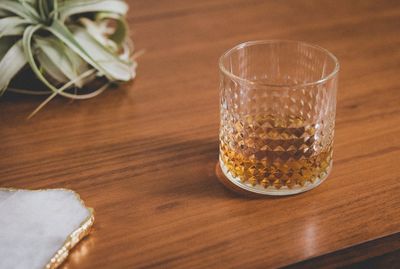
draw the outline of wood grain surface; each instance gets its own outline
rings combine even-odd
[[[310,0],[265,1],[213,0],[196,1],[176,0],[131,0],[130,4],[129,21],[137,50],[145,48],[146,52],[139,60],[138,76],[136,80],[117,89],[111,89],[95,99],[79,102],[56,98],[30,121],[24,119],[44,99],[7,94],[0,99],[0,187],[33,188],[70,188],[79,192],[88,205],[95,209],[96,219],[93,233],[74,250],[61,268],[267,268],[321,265],[325,268],[343,266],[390,253],[400,253],[400,205],[400,1]],[[227,49],[240,42],[260,39],[288,39],[308,41],[326,47],[339,58],[341,65],[338,100],[333,171],[325,183],[312,191],[292,197],[253,199],[234,194],[217,181],[215,170],[218,153],[218,57]]]

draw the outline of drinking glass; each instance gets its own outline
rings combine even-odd
[[[332,166],[332,160],[339,63],[335,56],[324,48],[302,42],[274,40],[276,41],[254,41],[242,43],[225,52],[219,60],[219,66],[221,75],[220,86],[220,143],[219,164],[224,176],[233,184],[247,191],[269,195],[288,195],[307,191],[317,186],[327,178]]]

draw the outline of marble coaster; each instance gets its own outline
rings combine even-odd
[[[93,210],[85,206],[79,195],[70,190],[64,189],[32,190],[28,190],[8,189],[0,188],[0,268],[24,269],[29,268],[33,269],[54,268],[58,266],[67,258],[70,249],[74,247],[82,238],[88,234],[94,221]]]

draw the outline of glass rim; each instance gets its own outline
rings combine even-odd
[[[339,72],[340,66],[339,62],[336,56],[328,50],[320,46],[302,41],[278,39],[271,40],[262,40],[248,41],[240,43],[224,52],[219,59],[219,68],[222,73],[234,80],[240,83],[249,85],[253,86],[255,85],[259,86],[274,87],[282,88],[289,87],[294,88],[311,86],[321,84],[325,82],[333,77]],[[335,66],[332,72],[326,75],[321,79],[304,83],[296,84],[283,84],[265,83],[261,83],[250,80],[236,75],[226,69],[223,63],[224,59],[235,51],[248,47],[256,45],[261,45],[270,44],[273,43],[295,43],[299,44],[316,49],[324,53],[333,60]]]

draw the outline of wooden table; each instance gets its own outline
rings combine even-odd
[[[60,98],[54,100],[29,122],[24,119],[43,99],[8,94],[0,100],[0,186],[23,188],[70,188],[79,192],[88,205],[96,210],[96,222],[92,234],[73,251],[62,268],[270,268],[286,266],[297,268],[325,268],[355,264],[376,256],[398,259],[400,246],[400,1],[332,1],[328,0],[248,1],[209,0],[199,1],[172,0],[166,1],[132,0],[129,21],[137,49],[145,49],[146,53],[139,59],[138,77],[134,82],[106,92],[95,99],[73,102]],[[286,39],[303,40],[321,45],[336,54],[341,63],[333,171],[327,181],[319,187],[305,194],[277,199],[251,199],[233,194],[218,182],[214,171],[218,153],[218,58],[225,50],[242,41],[260,39]],[[380,259],[368,260],[378,264]]]

